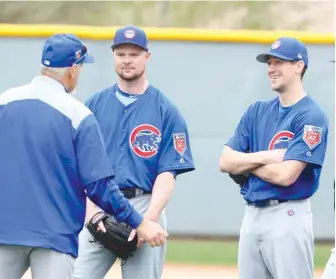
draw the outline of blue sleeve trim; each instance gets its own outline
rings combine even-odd
[[[139,213],[133,208],[132,212],[129,216],[129,217],[125,219],[125,222],[134,229],[135,229],[141,224],[143,220],[143,216]]]
[[[175,174],[175,176],[180,175],[180,174],[190,172],[195,170],[195,166],[191,164],[186,166],[180,167],[168,167],[159,169],[157,173],[158,173],[158,175],[164,172],[174,172]]]
[[[240,146],[240,145],[237,144],[236,146],[232,141],[230,143],[230,141],[226,143],[225,144],[225,145],[230,147],[234,150],[240,152],[244,152]]]

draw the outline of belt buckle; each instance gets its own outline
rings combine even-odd
[[[144,191],[143,190],[139,188],[135,188],[134,191],[135,189],[134,194],[135,198],[136,197],[144,194]]]

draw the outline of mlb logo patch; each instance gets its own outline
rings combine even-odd
[[[322,128],[320,127],[310,125],[306,125],[305,124],[304,129],[303,139],[310,149],[312,149],[314,148],[321,143],[322,133]]]
[[[186,143],[186,134],[184,133],[177,133],[173,134],[174,149],[182,156],[187,148]]]

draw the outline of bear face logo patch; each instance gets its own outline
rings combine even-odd
[[[280,131],[273,137],[269,145],[269,150],[283,149],[287,149],[287,148],[289,144],[293,138],[295,134],[289,131]]]
[[[304,128],[303,139],[310,149],[312,149],[314,148],[321,143],[322,133],[322,129],[323,128],[310,125],[305,125]]]
[[[136,127],[135,127],[131,133],[129,140],[130,146],[133,151],[139,156],[145,158],[149,158],[157,154],[158,152],[158,146],[157,144],[161,142],[161,134],[160,132],[155,126],[147,124],[143,124]]]

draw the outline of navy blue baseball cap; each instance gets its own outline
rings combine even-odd
[[[260,54],[256,57],[257,61],[263,63],[267,63],[267,60],[271,57],[275,57],[283,60],[290,61],[298,61],[302,60],[308,68],[308,54],[307,49],[304,44],[300,41],[294,38],[288,37],[281,37],[273,43],[271,47],[267,53]]]
[[[120,28],[116,31],[113,42],[112,46],[112,50],[114,50],[117,46],[125,44],[130,44],[135,45],[145,50],[146,51],[148,51],[148,41],[147,36],[144,30],[134,26],[127,26]]]
[[[86,46],[82,44],[81,40],[73,34],[55,34],[47,39],[43,47],[41,62],[43,66],[57,68],[70,67],[75,64],[88,63],[94,63],[94,57],[88,54],[88,50]]]

